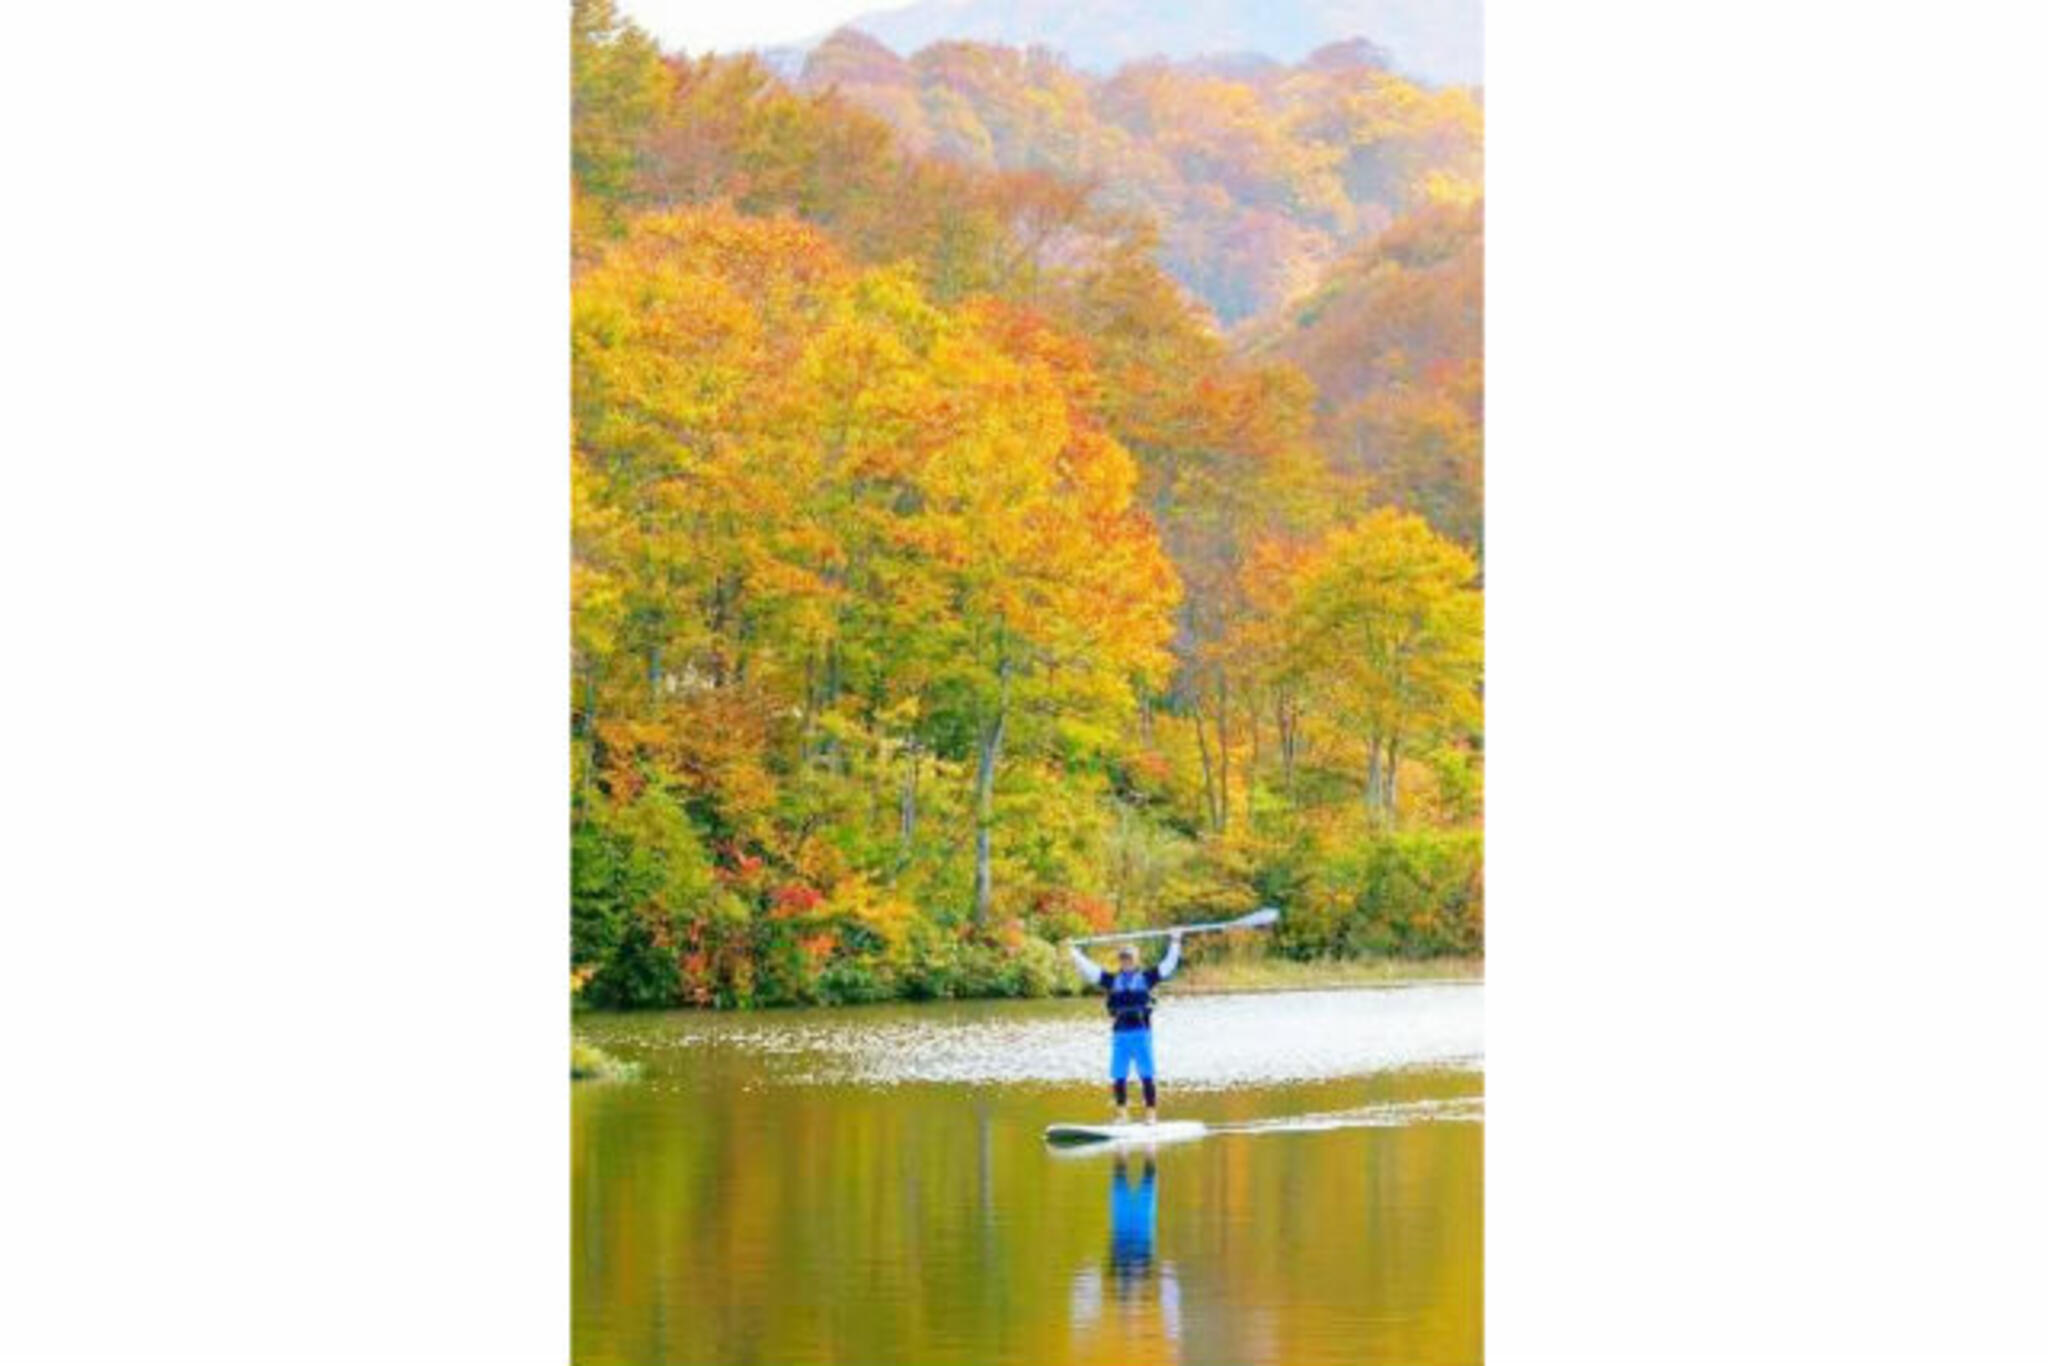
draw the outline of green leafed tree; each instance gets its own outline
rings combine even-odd
[[[1300,563],[1286,592],[1288,673],[1313,678],[1335,714],[1363,740],[1363,798],[1368,809],[1389,825],[1395,820],[1401,759],[1459,736],[1479,725],[1483,656],[1483,604],[1472,557],[1415,515],[1384,507],[1329,535]]]

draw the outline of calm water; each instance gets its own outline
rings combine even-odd
[[[1107,1023],[1096,1001],[941,1004],[733,1016],[686,1014],[582,1017],[580,1033],[645,1068],[637,1082],[579,1083],[572,1094],[573,1350],[577,1363],[693,1366],[1146,1364],[1470,1363],[1482,1359],[1482,987],[1450,986],[1206,997],[1174,994],[1155,1020],[1164,1117],[1203,1119],[1223,1132],[1126,1156],[1048,1151],[1040,1137],[1047,1123],[1106,1117]]]

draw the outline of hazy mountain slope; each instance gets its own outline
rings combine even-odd
[[[1384,53],[1366,40],[1329,45],[1294,66],[1247,58],[1135,62],[1106,77],[1081,69],[1052,51],[945,41],[904,58],[868,36],[844,29],[812,50],[798,81],[805,91],[838,93],[890,122],[910,150],[985,169],[1045,170],[1095,186],[1100,205],[1139,212],[1157,224],[1167,269],[1229,326],[1260,314],[1311,287],[1342,250],[1422,205],[1476,199],[1482,170],[1483,116],[1476,98],[1464,89],[1425,90],[1384,69]]]
[[[1178,60],[1215,53],[1259,53],[1291,63],[1330,43],[1363,36],[1389,51],[1395,70],[1434,84],[1479,84],[1482,80],[1481,0],[921,0],[908,6],[866,14],[847,25],[875,36],[903,56],[945,39],[1050,47],[1085,69],[1104,73],[1126,62],[1159,55]]]
[[[1255,358],[1288,360],[1316,384],[1319,435],[1337,467],[1369,477],[1375,497],[1421,513],[1446,534],[1475,547],[1481,540],[1483,440],[1484,218],[1482,205],[1424,208],[1335,262],[1317,288],[1242,337],[1246,352]]]

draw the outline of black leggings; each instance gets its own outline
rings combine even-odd
[[[1145,1103],[1148,1108],[1156,1108],[1157,1098],[1155,1081],[1151,1078],[1140,1078]],[[1119,1107],[1127,1104],[1127,1080],[1119,1079],[1112,1083],[1115,1102]]]

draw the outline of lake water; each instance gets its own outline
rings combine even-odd
[[[1483,987],[1432,985],[1386,989],[1169,997],[1154,1020],[1164,1118],[1204,1120],[1220,1132],[1125,1155],[1046,1148],[1046,1124],[1107,1118],[1107,1021],[1097,1000],[932,1004],[744,1015],[675,1014],[579,1017],[583,1036],[644,1068],[638,1081],[578,1083],[572,1092],[572,1357],[589,1366],[807,1366],[1057,1366],[1061,1363],[1311,1366],[1315,1363],[1470,1363],[1482,1360]]]

